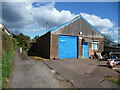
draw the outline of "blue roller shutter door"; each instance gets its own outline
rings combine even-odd
[[[67,36],[61,35],[59,36],[58,47],[58,58],[77,58],[77,37],[73,36]]]

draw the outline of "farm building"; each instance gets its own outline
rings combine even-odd
[[[37,52],[41,57],[53,59],[56,58],[89,58],[92,54],[93,56],[95,51],[101,53],[104,49],[104,35],[102,34],[86,20],[80,15],[81,16],[79,16],[64,24],[48,32],[39,38],[37,42],[36,47]]]

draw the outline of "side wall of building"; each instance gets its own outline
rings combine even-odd
[[[78,37],[78,50],[77,48],[78,54],[78,58],[82,58],[83,56],[83,42],[88,42],[89,43],[89,48],[88,53],[89,51],[88,55],[89,53],[89,57],[94,54],[94,51],[96,50],[92,50],[92,40],[98,40],[99,42],[99,49],[97,51],[101,53],[102,53],[102,52],[104,49],[104,43],[103,45],[104,39],[102,38],[96,38],[88,37],[84,37],[84,39],[85,39],[84,41],[80,39]],[[50,46],[50,59],[57,58],[58,58],[58,51],[59,43],[58,45],[59,40],[58,42],[59,38],[57,37],[60,35],[52,34],[51,35],[51,36],[50,43],[51,41]],[[85,41],[87,39],[91,40],[89,42],[87,41]]]
[[[92,50],[92,41],[94,40],[98,40],[99,42],[99,49],[97,51],[101,53],[104,49],[104,40],[103,42],[104,37],[99,33],[96,31],[94,27],[90,26],[90,24],[86,22],[86,21],[81,18],[79,18],[79,19],[73,22],[68,25],[62,27],[56,30],[51,32],[51,42],[50,46],[51,44],[50,48],[51,46],[50,51],[50,58],[58,58],[58,46],[59,48],[58,43],[59,42],[58,39],[59,41],[58,36],[61,35],[76,36],[83,38],[82,39],[78,38],[78,50],[77,48],[78,54],[78,58],[84,57],[83,56],[83,42],[88,42],[89,48],[88,52],[89,56],[89,57],[94,54],[94,51],[96,50]],[[82,32],[82,35],[79,34]]]
[[[36,49],[38,50],[36,51],[38,56],[45,58],[50,58],[50,32],[47,33],[39,38],[37,42],[37,48]]]
[[[77,47],[78,56],[77,54],[78,58],[84,57],[83,56],[83,42],[88,42],[89,48],[88,52],[89,56],[89,57],[94,54],[94,50],[92,50],[92,40],[98,40],[99,42],[99,47],[98,52],[102,52],[104,50],[103,43],[104,45],[103,40],[104,39],[102,35],[100,34],[95,30],[93,30],[95,29],[88,24],[90,23],[85,23],[87,22],[82,19],[80,17],[79,19],[71,23],[70,24],[63,27],[57,30],[50,32],[47,33],[39,38],[37,46],[38,48],[37,47],[37,52],[41,57],[53,59],[54,58],[58,58],[58,50],[59,44],[58,46],[59,40],[59,35],[77,36],[78,38],[78,46],[77,45],[78,49]],[[82,32],[82,35],[79,34]],[[80,36],[82,39],[79,38]]]
[[[91,27],[88,23],[85,23],[87,22],[82,19],[80,17],[79,19],[71,23],[70,24],[63,27],[57,30],[53,31],[52,30],[52,34],[54,34],[61,35],[59,34],[64,35],[68,35],[79,36],[81,31],[82,33],[82,37],[91,37],[95,38],[93,37],[98,38],[103,38],[103,36],[100,36],[102,35],[95,30],[93,29],[95,28]]]
[[[58,35],[52,34],[51,33],[50,42],[50,59],[57,58],[58,58]]]
[[[89,38],[89,39],[91,39],[91,41],[93,40],[98,40],[99,41],[99,44],[98,44],[98,50],[94,50],[92,49],[92,42],[88,42],[89,43],[89,58],[91,55],[94,55],[94,52],[99,52],[99,53],[102,53],[104,51],[104,38]],[[88,37],[87,37],[88,38]]]

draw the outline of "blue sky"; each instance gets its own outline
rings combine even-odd
[[[115,3],[111,2],[68,2],[70,3],[64,2],[57,2],[55,5],[55,7],[59,10],[68,10],[72,12],[72,13],[79,14],[81,12],[92,14],[99,16],[102,18],[107,18],[111,20],[116,23],[118,23],[117,19],[118,21],[118,2],[113,2]]]
[[[46,29],[45,23],[48,22],[49,30],[58,26],[70,20],[80,14],[94,26],[98,29],[101,33],[110,35],[116,42],[118,38],[118,3],[116,2],[51,2],[53,3],[48,2],[44,3],[45,2],[27,2],[23,3],[11,2],[6,2],[2,4],[2,12],[3,16],[2,21],[3,19],[3,24],[11,31],[14,33],[18,33],[21,32],[25,34],[30,36],[32,38],[37,35],[43,35],[46,31],[45,27]],[[9,14],[10,12],[11,14],[11,15]]]

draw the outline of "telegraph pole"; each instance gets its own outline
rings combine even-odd
[[[46,20],[46,33],[48,30],[48,22]]]

